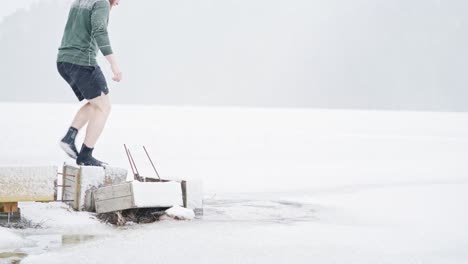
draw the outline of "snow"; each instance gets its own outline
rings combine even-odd
[[[31,253],[21,263],[102,263],[103,259],[110,263],[230,263],[400,263],[440,263],[463,264],[468,262],[468,212],[465,208],[468,201],[468,113],[452,113],[240,108],[212,107],[116,106],[100,142],[96,147],[95,153],[113,165],[129,167],[122,144],[127,143],[131,148],[141,175],[146,177],[155,174],[140,146],[145,144],[163,179],[202,178],[205,193],[203,218],[190,221],[163,221],[150,224],[114,228],[97,221],[91,213],[70,211],[61,204],[21,203],[20,207],[27,218],[44,222],[44,229],[23,231],[44,234],[75,234],[97,236],[91,240],[38,253]],[[77,106],[29,104],[0,104],[0,116],[0,123],[17,128],[0,130],[2,141],[0,159],[3,163],[16,165],[62,163],[65,156],[54,144],[62,135]],[[0,229],[0,244],[7,244],[25,234],[21,231]],[[18,239],[15,249],[28,252],[27,239]],[[32,126],[38,134],[35,138],[28,136]]]
[[[184,208],[179,206],[175,206],[165,211],[166,215],[172,218],[179,220],[192,220],[195,218],[195,214],[193,210],[191,209]]]
[[[200,179],[191,179],[186,181],[187,208],[192,209],[194,210],[196,215],[203,215],[203,181]]]
[[[86,206],[85,198],[86,196],[86,192],[94,187],[98,187],[104,184],[105,180],[105,171],[102,167],[84,166],[86,167],[81,167],[80,180],[81,181],[80,200],[78,204],[78,208],[80,208],[80,210],[84,210]]]
[[[320,195],[308,194],[259,194],[229,195],[217,198],[215,207],[208,201],[206,214],[203,219],[189,222],[161,222],[121,232],[109,238],[78,245],[74,248],[28,257],[24,263],[61,263],[68,259],[74,259],[78,263],[99,263],[104,256],[109,263],[128,263],[137,259],[140,263],[184,263],[188,260],[194,263],[347,263],[355,264],[366,263],[466,263],[468,255],[466,251],[468,233],[465,227],[468,216],[457,201],[466,198],[466,184],[458,185],[447,184],[440,186],[394,186],[361,190],[357,189],[344,194],[339,191]],[[452,195],[433,196],[434,192]],[[329,203],[322,204],[320,200],[325,200]],[[459,206],[449,206],[454,203]]]
[[[183,205],[181,184],[178,182],[143,182],[133,181],[132,186],[134,197],[134,202],[135,206],[140,207],[171,207],[177,205]]]
[[[12,232],[8,229],[3,227],[0,227],[0,252],[5,251],[13,250],[24,245],[25,243],[24,239],[22,238],[18,235]]]
[[[127,180],[128,173],[126,169],[122,168],[116,167],[107,166],[105,169],[106,184],[110,184],[119,182],[123,182]]]
[[[114,184],[120,183],[126,181],[127,177],[127,172],[125,169],[116,167],[107,167],[105,168],[93,166],[82,166],[79,174],[80,180],[80,199],[78,203],[78,207],[81,210],[86,210],[84,209],[91,205],[86,203],[86,199],[90,194],[92,190],[105,185]],[[76,192],[74,184],[72,186],[66,188],[72,188],[74,194],[75,190]],[[73,199],[71,196],[69,199]]]
[[[42,225],[44,229],[59,233],[74,234],[80,234],[84,232],[87,232],[91,234],[100,234],[104,232],[109,228],[105,225],[101,225],[97,219],[92,214],[85,212],[78,212],[71,209],[63,203],[58,202],[48,203],[25,202],[18,205],[21,209],[22,216],[26,218]]]
[[[57,178],[57,167],[53,166],[45,167],[8,167],[2,166],[0,169],[0,201],[9,202],[14,202],[18,199],[24,200],[45,201],[53,201],[55,192],[54,187],[54,182]]]

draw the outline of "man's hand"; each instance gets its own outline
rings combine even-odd
[[[116,63],[113,63],[111,66],[112,71],[114,76],[113,75],[112,80],[117,81],[115,82],[119,82],[121,81],[123,76],[121,75],[123,75],[120,69]]]
[[[109,63],[110,63],[113,74],[112,80],[119,82],[121,81],[123,77],[120,68],[117,63],[114,55],[112,54],[108,54],[110,55],[105,56]]]

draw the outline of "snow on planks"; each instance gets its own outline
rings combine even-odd
[[[0,167],[0,203],[6,203],[28,201],[50,202],[55,200],[55,181],[57,178],[57,167],[53,166],[33,167],[17,166],[19,167]]]
[[[129,209],[136,208],[169,208],[175,206],[183,206],[182,191],[180,183],[176,182],[143,182],[133,181],[99,188],[94,191],[94,196],[96,211],[98,213],[104,213]]]
[[[62,200],[74,209],[77,210],[87,210],[86,207],[91,205],[86,202],[92,198],[90,196],[93,189],[103,186],[114,184],[126,181],[127,174],[127,170],[121,168],[109,167],[104,168],[100,167],[85,166],[77,167],[65,164],[63,168],[63,176],[62,180],[63,184],[62,193]]]

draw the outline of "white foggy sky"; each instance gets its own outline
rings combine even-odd
[[[20,8],[27,8],[31,3],[36,2],[41,0],[1,0],[0,3],[1,3],[0,14],[0,20],[1,20],[6,16],[7,16],[11,14],[15,11]]]
[[[201,0],[159,1],[158,0],[125,1],[112,12],[110,26],[111,41],[125,75],[125,81],[120,84],[109,83],[115,103],[230,105],[342,108],[441,110],[468,111],[465,99],[468,95],[465,85],[468,81],[468,59],[466,31],[468,27],[468,2],[464,0],[441,1],[435,0],[359,0],[351,2],[344,0],[239,0],[235,1]],[[54,64],[71,0],[0,0],[0,57],[8,63],[0,64],[1,101],[69,102],[76,101],[66,84],[57,73]],[[15,9],[27,7],[36,2],[31,8],[2,21],[2,16],[12,14]],[[109,67],[100,56],[100,64],[109,78]],[[24,78],[24,71],[28,71],[30,78]],[[29,45],[32,39],[36,45]]]

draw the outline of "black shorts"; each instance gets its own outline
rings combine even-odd
[[[57,67],[58,71],[62,77],[66,80],[73,90],[79,101],[81,101],[85,99],[90,100],[95,98],[99,96],[103,93],[107,95],[109,92],[106,80],[99,66],[98,65],[92,66],[85,66],[73,64],[65,62],[57,62]]]

